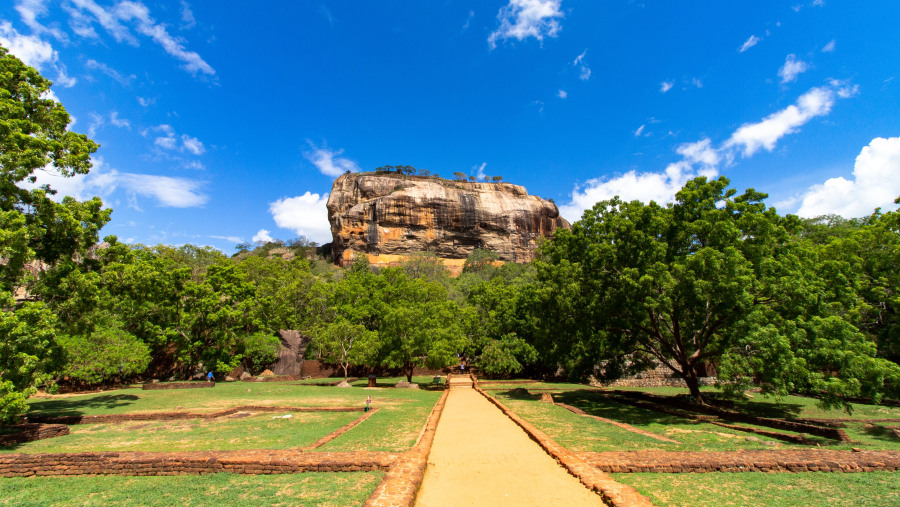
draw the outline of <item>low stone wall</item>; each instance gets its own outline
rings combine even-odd
[[[630,473],[643,472],[666,473],[743,472],[848,472],[893,471],[900,470],[900,453],[893,451],[840,451],[834,450],[805,449],[801,450],[746,450],[734,452],[669,452],[647,451],[612,452],[586,452],[578,453],[582,458],[605,473]]]
[[[620,507],[645,506],[653,506],[649,499],[630,486],[622,484],[617,482],[582,458],[561,446],[543,432],[530,423],[521,418],[507,407],[478,387],[477,381],[474,388],[502,411],[514,422],[518,425],[549,454],[555,458],[569,473],[577,478],[587,487],[593,491],[597,492],[608,505]]]
[[[450,390],[446,390],[434,407],[414,447],[400,455],[364,505],[368,507],[408,507],[414,504],[416,495],[423,479],[433,441],[436,428],[445,405]]]
[[[214,382],[199,381],[195,382],[177,382],[155,383],[146,383],[142,385],[142,390],[157,390],[180,389],[209,388],[215,387],[216,383]]]
[[[6,427],[15,430],[15,433],[0,435],[0,446],[6,446],[15,444],[56,437],[69,434],[70,430],[65,424],[26,423]]]
[[[249,451],[214,451],[181,453],[173,452],[102,452],[35,454],[0,454],[0,477],[58,476],[63,475],[111,475],[134,476],[157,475],[194,475],[226,472],[251,475],[314,472],[387,471],[398,457],[398,453],[376,452],[306,452],[298,450],[253,450]]]
[[[239,412],[263,412],[267,413],[276,412],[359,412],[363,411],[365,407],[303,407],[281,406],[240,406],[220,411],[207,413],[175,412],[135,413],[91,415],[54,416],[33,416],[28,419],[34,422],[73,425],[80,424],[115,423],[119,422],[159,420],[198,419],[209,419],[232,415]]]

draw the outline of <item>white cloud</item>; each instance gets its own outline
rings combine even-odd
[[[209,238],[222,240],[231,242],[232,243],[240,243],[242,242],[242,238],[235,236],[214,235],[210,235]]]
[[[683,162],[671,163],[662,173],[650,172],[641,173],[633,170],[614,178],[599,178],[590,180],[582,187],[574,189],[571,195],[571,202],[558,208],[563,217],[572,222],[580,219],[584,210],[588,209],[601,200],[606,200],[618,195],[623,201],[639,200],[643,202],[655,201],[662,204],[672,200],[676,192],[682,188],[687,181],[700,174],[691,169],[689,164]]]
[[[778,71],[778,75],[781,79],[782,84],[788,83],[796,80],[798,75],[808,70],[808,64],[801,60],[797,60],[795,54],[788,54],[784,64]]]
[[[68,42],[68,38],[66,34],[55,26],[47,27],[38,22],[36,18],[46,15],[47,11],[46,0],[17,0],[15,8],[24,23],[31,29],[34,34],[48,34],[62,42]]]
[[[148,107],[156,102],[156,99],[152,98],[137,97],[137,100],[139,104],[143,107]]]
[[[101,26],[118,42],[124,42],[137,46],[138,40],[122,22],[132,22],[137,32],[151,39],[172,57],[183,62],[183,68],[192,74],[201,73],[214,76],[215,70],[197,53],[186,49],[181,38],[174,37],[168,33],[165,25],[156,23],[145,4],[128,1],[120,1],[107,9],[102,7],[92,0],[71,0],[72,4],[67,10],[70,14],[74,31],[84,37],[97,37],[91,25],[95,21]]]
[[[486,175],[484,171],[486,167],[486,162],[483,162],[480,164],[472,167],[473,170],[475,170],[475,175],[478,180],[483,180]]]
[[[644,124],[643,124],[637,128],[634,132],[634,136],[636,137],[640,137],[642,134],[644,130],[646,125]]]
[[[742,45],[738,50],[741,54],[757,44],[761,39],[755,35],[751,35]]]
[[[802,196],[802,203],[797,214],[803,217],[813,217],[832,213],[851,218],[867,216],[879,207],[885,210],[895,208],[893,202],[900,194],[900,137],[886,138],[874,138],[855,159],[852,181],[841,177],[829,179],[823,184],[813,186]]]
[[[0,44],[8,49],[10,53],[20,59],[25,64],[33,67],[42,72],[49,68],[55,70],[57,74],[54,83],[67,88],[76,85],[76,79],[68,76],[64,65],[59,62],[58,52],[53,49],[51,44],[34,35],[26,36],[20,33],[7,21],[2,21],[0,25]]]
[[[98,129],[105,123],[105,119],[101,116],[93,112],[89,114],[91,121],[88,128],[87,135],[90,138],[94,138]]]
[[[304,153],[304,156],[319,169],[319,171],[328,176],[336,177],[348,171],[353,172],[359,172],[360,168],[354,161],[340,156],[344,150],[332,150],[326,146],[318,147],[314,145],[311,141],[307,140],[312,150]]]
[[[489,35],[488,42],[491,49],[496,48],[498,40],[504,40],[514,38],[520,41],[532,37],[542,42],[545,37],[555,37],[561,28],[558,19],[563,17],[560,7],[562,0],[510,0],[508,4],[499,10],[497,17],[500,22],[500,27]]]
[[[618,176],[592,179],[573,189],[569,203],[560,207],[561,214],[570,221],[578,220],[584,210],[590,208],[597,202],[617,195],[626,201],[637,199],[646,202],[653,200],[661,204],[670,202],[688,180],[697,176],[718,177],[720,164],[732,162],[739,151],[745,158],[751,156],[762,147],[771,151],[781,137],[793,132],[816,116],[828,114],[836,99],[850,97],[856,93],[856,87],[833,79],[828,86],[813,88],[798,98],[797,103],[775,113],[756,123],[742,125],[717,149],[709,138],[677,146],[675,152],[682,158],[668,165],[662,172],[632,170]],[[866,164],[863,168],[876,167],[880,169],[867,171],[879,175],[868,179],[857,177],[858,193],[867,192],[867,181],[897,181],[881,198],[891,200],[900,192],[900,169],[897,165],[900,157],[876,141],[870,145],[872,153],[865,156],[878,162]],[[847,189],[848,181],[828,180],[834,188]],[[634,132],[639,137],[645,129],[643,125]],[[860,167],[861,154],[857,162],[857,174],[861,174]],[[890,141],[900,143],[900,137]]]
[[[190,6],[186,1],[182,0],[181,4],[182,6],[181,16],[182,18],[182,29],[190,29],[196,25],[196,20]]]
[[[181,135],[181,143],[179,147],[179,141],[174,128],[170,125],[166,124],[162,124],[142,131],[142,135],[146,136],[150,132],[160,132],[165,135],[155,138],[154,144],[163,149],[172,151],[177,150],[182,152],[187,151],[195,155],[202,155],[205,151],[205,145],[198,139],[185,134]]]
[[[308,191],[304,194],[296,197],[286,197],[271,203],[269,209],[275,222],[279,227],[290,230],[299,235],[306,236],[311,240],[322,244],[330,242],[332,238],[326,205],[329,194],[318,195]]]
[[[265,229],[260,229],[252,238],[252,242],[271,242],[275,239],[270,235],[270,231]]]
[[[560,89],[559,91],[558,89],[557,96],[562,99],[568,98],[567,97],[567,92],[564,90]]]
[[[117,110],[110,113],[110,123],[114,126],[121,128],[126,128],[130,130],[131,126],[130,121],[126,119],[119,119]]]
[[[588,65],[584,62],[584,58],[587,52],[587,48],[575,58],[573,65],[579,68],[579,78],[582,80],[589,80],[591,76],[591,70]]]
[[[833,52],[835,48],[836,42],[833,38],[832,40],[825,45],[822,49],[821,51],[824,52],[828,53]]]
[[[182,144],[183,148],[195,155],[200,155],[205,152],[205,148],[202,142],[197,138],[186,135],[182,135]]]
[[[124,86],[129,86],[132,80],[136,79],[136,75],[132,74],[124,76],[114,69],[103,63],[89,58],[85,64],[86,68],[97,70],[110,77]]]
[[[96,195],[106,200],[114,192],[120,188],[126,192],[131,200],[138,195],[155,199],[159,206],[180,208],[202,206],[209,198],[198,190],[205,184],[200,181],[185,178],[129,173],[120,172],[114,169],[107,169],[102,159],[94,159],[92,171],[85,175],[80,174],[72,177],[62,177],[56,169],[49,167],[34,173],[37,178],[34,187],[48,184],[59,193],[54,197],[59,200],[64,196],[70,196],[80,200],[88,199]]]
[[[698,88],[702,88],[703,86],[702,80],[698,78],[692,78],[691,84]]]
[[[672,81],[664,81],[660,83],[660,91],[661,93],[665,93],[669,91],[674,86],[674,82]]]
[[[829,86],[812,88],[800,97],[795,104],[775,113],[756,123],[745,124],[736,130],[725,144],[726,148],[740,149],[745,157],[751,156],[761,148],[772,151],[780,138],[795,131],[814,117],[825,115],[829,113],[836,97],[847,98],[855,93],[856,87],[852,87],[840,82],[832,81]]]
[[[474,18],[475,14],[473,10],[470,10],[463,26],[462,27],[462,31],[466,31],[470,26],[471,20]]]

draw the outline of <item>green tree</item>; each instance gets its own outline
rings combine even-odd
[[[334,321],[326,324],[316,332],[314,339],[316,349],[326,362],[338,364],[342,368],[345,381],[348,377],[348,368],[352,365],[365,364],[374,352],[374,348],[377,344],[377,332],[368,330],[364,325],[352,323],[342,317],[337,317]]]
[[[492,179],[492,181],[496,183],[498,182],[502,182],[503,178],[502,176],[493,176]]]
[[[466,181],[468,176],[464,173],[458,171],[453,173],[455,180],[460,181]]]
[[[0,46],[0,194],[0,303],[0,417],[8,420],[25,409],[24,400],[61,364],[53,357],[59,357],[53,329],[56,319],[41,302],[14,300],[13,293],[17,290],[27,290],[34,277],[26,277],[26,264],[38,267],[51,265],[77,254],[84,255],[97,240],[98,231],[108,221],[111,210],[103,210],[99,197],[82,203],[67,196],[57,203],[51,198],[56,192],[47,186],[31,188],[36,182],[35,171],[50,165],[63,176],[86,174],[91,166],[90,156],[99,146],[84,135],[67,130],[71,119],[62,105],[47,96],[51,83]]]

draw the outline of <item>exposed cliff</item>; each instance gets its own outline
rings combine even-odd
[[[503,261],[526,262],[531,261],[539,238],[552,235],[558,227],[571,227],[560,215],[555,204],[527,193],[524,187],[507,183],[460,182],[431,177],[408,176],[391,173],[355,173],[342,175],[334,183],[327,204],[333,239],[332,252],[337,263],[346,264],[358,254],[365,253],[376,263],[392,263],[411,253],[429,251],[444,259],[457,260],[449,265],[460,264],[476,247],[496,251]]]

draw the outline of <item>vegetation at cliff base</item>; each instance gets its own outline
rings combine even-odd
[[[316,245],[302,239],[240,245],[232,258],[210,247],[124,244],[114,236],[98,237],[111,212],[99,199],[56,198],[51,187],[34,188],[34,171],[50,166],[66,177],[88,172],[96,143],[67,129],[70,119],[61,104],[46,97],[50,83],[0,47],[0,162],[3,174],[0,203],[0,420],[15,420],[38,387],[81,386],[155,378],[191,378],[212,371],[220,378],[239,366],[257,374],[275,359],[280,345],[277,330],[295,330],[312,339],[306,356],[339,365],[344,376],[367,371],[392,372],[411,380],[416,367],[438,368],[464,363],[488,375],[612,379],[661,363],[684,379],[697,401],[704,398],[698,379],[715,371],[725,393],[737,396],[753,383],[769,394],[798,393],[817,397],[823,406],[851,408],[854,399],[900,398],[900,274],[900,213],[877,210],[862,219],[827,217],[811,220],[777,214],[753,188],[738,194],[726,178],[690,180],[669,205],[614,199],[598,203],[568,230],[562,229],[541,245],[536,261],[529,264],[501,263],[495,253],[474,248],[458,278],[450,278],[440,259],[428,252],[413,254],[400,266],[374,269],[363,256],[342,270],[316,255]],[[426,175],[426,171],[405,165],[378,167],[377,172]]]

